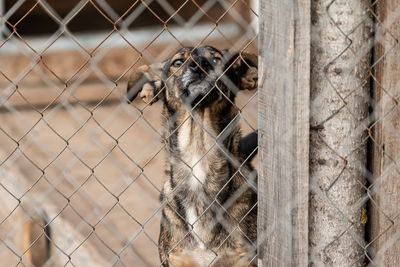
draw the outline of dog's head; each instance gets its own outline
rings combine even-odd
[[[246,53],[233,53],[228,50],[219,50],[210,46],[202,46],[197,48],[187,47],[179,49],[173,56],[163,63],[142,66],[137,69],[129,79],[127,92],[128,100],[131,101],[139,95],[145,102],[151,104],[159,99],[163,99],[172,108],[177,109],[183,106],[187,108],[204,107],[218,101],[220,102],[233,101],[236,95],[239,90],[251,90],[257,88],[257,56]]]

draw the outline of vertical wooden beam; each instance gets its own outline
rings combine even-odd
[[[365,189],[365,171],[367,159],[367,146],[368,108],[370,97],[369,78],[372,40],[371,35],[372,24],[368,12],[370,5],[368,0],[349,1],[345,0],[319,0],[312,3],[312,37],[311,47],[312,66],[311,89],[311,111],[310,122],[313,127],[310,136],[310,168],[309,251],[311,266],[364,266],[365,229],[362,218],[367,199]]]
[[[49,219],[44,211],[37,207],[31,202],[24,202],[18,210],[24,222],[22,226],[22,231],[15,237],[19,239],[15,244],[19,244],[22,258],[24,259],[23,262],[30,266],[35,266],[37,267],[44,266],[51,256],[51,234],[50,227],[48,224]]]
[[[370,228],[371,254],[374,266],[400,266],[400,222],[398,217],[400,213],[400,169],[398,160],[400,155],[400,115],[399,110],[400,82],[400,46],[399,42],[400,30],[400,2],[396,0],[380,0],[377,6],[376,12],[378,16],[376,22],[376,41],[374,61],[377,62],[375,69],[374,92],[374,118],[376,123],[373,129],[374,135],[372,142],[373,151],[372,162],[373,181],[370,187],[371,205]]]
[[[23,238],[22,242],[23,246],[23,250],[28,261],[28,263],[38,267],[45,265],[49,258],[51,257],[50,252],[50,240],[46,237],[49,236],[50,238],[50,228],[45,226],[47,223],[44,218],[37,218],[40,220],[29,220],[24,223],[22,231],[23,231]]]
[[[308,194],[309,177],[308,172],[309,142],[310,60],[310,0],[291,1],[269,0],[260,2],[259,73],[259,180],[258,207],[258,240],[259,266],[308,266]]]

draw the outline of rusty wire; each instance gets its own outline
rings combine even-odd
[[[44,0],[36,0],[20,19],[13,23],[9,20],[25,1],[18,1],[1,16],[3,39],[0,39],[0,52],[11,43],[22,50],[18,53],[30,58],[29,65],[15,77],[10,77],[4,69],[0,69],[0,76],[7,82],[1,87],[0,116],[11,116],[17,126],[26,126],[24,132],[18,137],[11,133],[7,125],[0,124],[0,131],[7,140],[13,144],[11,151],[0,157],[0,187],[5,191],[12,204],[8,214],[0,220],[0,255],[15,255],[14,266],[29,266],[25,259],[31,249],[44,237],[50,241],[52,249],[46,265],[81,266],[85,255],[78,254],[90,239],[98,240],[97,245],[103,248],[97,253],[110,253],[107,264],[112,265],[132,266],[132,260],[125,263],[126,254],[130,254],[137,266],[146,266],[155,261],[138,254],[131,245],[142,242],[142,237],[147,238],[156,250],[159,244],[154,238],[154,234],[147,229],[164,204],[151,200],[146,192],[141,192],[142,202],[149,202],[154,208],[149,217],[137,219],[138,215],[128,209],[122,200],[137,183],[144,183],[158,195],[161,189],[146,172],[150,165],[159,160],[165,148],[161,143],[161,129],[146,115],[150,105],[129,106],[125,103],[126,97],[117,87],[125,85],[128,73],[145,61],[152,62],[164,60],[176,50],[176,46],[166,43],[160,54],[154,57],[148,52],[162,34],[168,34],[181,48],[191,41],[181,34],[177,35],[172,32],[170,24],[173,20],[184,32],[196,27],[203,16],[211,27],[202,38],[192,43],[195,47],[207,43],[212,33],[238,51],[245,51],[257,41],[257,35],[247,21],[242,18],[236,7],[237,3],[244,4],[255,21],[258,15],[246,1],[207,0],[200,4],[193,0],[184,1],[176,10],[167,0],[145,1],[134,1],[122,15],[117,14],[105,0],[80,0],[63,19],[50,3]],[[113,27],[94,47],[85,47],[69,28],[69,24],[87,5],[93,8]],[[60,76],[44,58],[50,49],[63,38],[73,43],[82,60],[78,67],[66,77]],[[30,38],[20,34],[21,23],[34,13],[39,8],[58,25],[58,30],[38,49],[30,44]],[[100,63],[112,49],[103,44],[117,37],[121,39],[125,47],[130,47],[138,56],[128,67],[118,70],[118,75],[111,77],[100,68]],[[149,12],[164,26],[151,34],[155,36],[141,48],[131,41],[128,28],[143,11]],[[24,80],[34,73],[39,76],[46,87],[55,94],[44,104],[38,105],[25,95]],[[144,150],[134,152],[120,144],[129,131],[142,126],[147,127],[152,138]],[[97,76],[101,84],[108,88],[108,92],[93,102],[82,100],[75,94],[91,74]],[[21,231],[22,224],[30,219],[41,228],[41,233],[23,250],[19,249],[12,236]],[[73,140],[85,131],[89,132],[94,146],[102,151],[101,157],[94,162],[88,162],[85,156],[89,148],[83,144],[83,150],[77,151]],[[118,192],[112,186],[105,184],[98,169],[109,164],[116,166],[122,173],[123,189]],[[18,183],[20,178],[16,173],[13,181],[15,188],[10,188],[7,178],[14,168],[19,166],[21,159],[26,160],[32,169],[29,184]],[[115,209],[119,209],[126,215],[125,220],[139,229],[125,237],[108,217]],[[255,116],[255,93],[238,107],[239,113],[236,118],[252,130],[257,128],[249,119],[247,114],[252,111]],[[79,126],[67,135],[54,126],[53,120],[64,110]],[[238,38],[233,39],[222,30],[220,25],[229,14],[236,19],[232,22],[247,30]],[[64,212],[77,217],[76,233],[65,233],[72,229],[63,229],[57,222]],[[107,128],[122,115],[131,112],[129,125],[117,134],[112,133]],[[53,143],[39,138],[40,133],[46,130],[62,144],[56,153],[51,153]],[[179,12],[188,4],[196,5],[197,10],[190,20],[184,21]],[[38,146],[48,160],[45,164],[37,162],[37,158],[32,156],[31,146]],[[93,207],[91,214],[83,214],[74,200],[78,197]],[[216,2],[224,8],[224,12],[216,19],[207,13]],[[86,187],[93,181],[99,186],[99,199],[93,199],[93,195],[88,194]],[[169,16],[163,20],[151,7],[152,2],[158,3]],[[35,209],[45,211],[49,220],[44,224],[33,216]],[[5,232],[6,224],[13,222],[18,210],[23,214],[9,233]],[[107,121],[100,120],[95,116],[111,106],[110,115]],[[46,208],[51,195],[54,191],[61,199],[58,204],[52,203],[52,208]],[[109,235],[103,235],[104,226],[121,245],[116,249]],[[59,168],[63,174],[58,178],[50,177],[52,168]],[[85,174],[85,178],[78,180],[70,173],[78,170]],[[119,162],[113,153],[120,153],[129,164]],[[72,185],[70,192],[64,192],[62,186],[66,181]],[[33,114],[34,124],[25,119],[25,113]],[[22,104],[15,106],[12,101],[16,97],[22,98]],[[100,140],[104,136],[111,143],[107,148]],[[35,190],[43,182],[45,190],[38,194]],[[66,152],[73,157],[68,160],[61,159]],[[48,226],[53,230],[52,236],[45,231]],[[58,234],[65,243],[61,245]],[[33,205],[25,207],[26,201]],[[136,171],[135,175],[131,177],[131,171]],[[104,212],[100,209],[107,206]],[[225,155],[233,161],[230,155]]]
[[[324,203],[337,213],[347,227],[342,229],[315,254],[310,255],[310,262],[317,266],[330,262],[334,265],[337,260],[329,255],[329,249],[337,249],[336,244],[346,235],[350,236],[363,252],[348,266],[363,266],[369,264],[373,266],[385,266],[382,260],[374,257],[394,244],[397,237],[379,246],[377,244],[389,231],[393,231],[398,224],[397,219],[400,213],[389,215],[381,205],[388,201],[384,193],[377,190],[382,184],[388,183],[386,179],[388,174],[393,171],[398,175],[398,157],[394,157],[385,151],[384,144],[375,137],[380,133],[377,126],[383,123],[392,114],[398,110],[398,95],[392,95],[398,83],[391,88],[383,88],[376,74],[377,68],[384,60],[392,55],[394,50],[399,48],[399,38],[391,32],[390,27],[399,20],[398,12],[398,8],[389,12],[388,18],[392,20],[383,22],[377,10],[379,4],[386,5],[380,1],[353,1],[343,5],[343,1],[332,0],[326,6],[322,16],[327,17],[331,23],[344,38],[345,44],[335,56],[331,58],[327,64],[323,66],[323,75],[330,87],[326,90],[331,90],[336,97],[340,99],[341,105],[324,118],[311,124],[311,130],[326,149],[330,151],[340,167],[337,174],[330,174],[330,183],[326,188],[314,186],[312,190]],[[336,134],[329,124],[343,112],[350,115],[359,125],[352,131],[362,133],[362,139],[359,145],[347,154],[340,153],[337,148],[333,147],[330,138]],[[349,160],[358,167],[366,178],[354,177],[358,182],[359,186],[364,193],[355,203],[340,205],[332,196],[334,192],[333,188],[343,179],[344,173],[354,167],[349,167]],[[343,67],[338,61],[346,55],[353,58],[354,66],[346,66],[349,70],[357,64],[369,69],[362,78],[362,82],[345,95],[341,92],[342,88],[332,78],[332,72],[336,71],[336,66]],[[338,22],[337,14],[332,14],[332,8],[347,5],[347,9],[356,12],[351,5],[361,5],[364,13],[360,14],[360,22],[352,29],[347,31],[345,23]],[[370,109],[368,115],[360,121],[360,114],[354,114],[354,107],[348,102],[351,97],[368,87],[370,91],[368,103]],[[353,33],[366,25],[371,28],[371,34],[364,43],[365,49],[355,50],[353,45],[361,41],[354,38]],[[371,168],[377,152],[382,153],[382,157],[389,162],[390,166],[377,176]],[[379,228],[372,229],[370,224],[376,214],[380,214],[387,223]],[[380,53],[370,54],[385,38],[392,40],[392,44]],[[367,163],[359,162],[354,162],[354,155],[362,153],[363,147],[367,147],[366,153],[369,158]],[[355,221],[348,214],[364,206],[362,216]],[[367,229],[364,237],[355,232],[353,226],[361,224]],[[380,113],[379,108],[383,103],[384,98],[388,99],[385,113]],[[380,91],[382,95],[378,100],[374,94],[374,90]],[[396,128],[389,124],[390,129],[395,132]],[[338,69],[337,74],[339,75],[342,69]],[[315,102],[322,101],[316,97]],[[321,159],[320,165],[325,164]],[[316,180],[323,179],[317,177]]]

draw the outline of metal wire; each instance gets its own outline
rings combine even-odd
[[[193,169],[216,148],[236,169],[228,182],[212,197],[203,213],[192,222],[187,222],[190,228],[185,237],[202,238],[192,227],[210,210],[230,233],[218,247],[206,247],[212,255],[210,266],[218,260],[218,251],[235,231],[239,231],[251,246],[253,264],[257,257],[257,247],[239,226],[243,219],[236,221],[237,227],[232,229],[222,215],[228,212],[229,207],[248,187],[257,190],[255,173],[246,173],[242,164],[220,142],[232,131],[232,125],[238,123],[248,132],[256,130],[257,93],[239,94],[237,102],[230,102],[239,112],[222,132],[215,135],[197,120],[192,108],[189,115],[168,135],[164,136],[161,120],[176,120],[159,114],[161,103],[147,104],[136,101],[128,106],[125,90],[128,75],[140,65],[165,61],[179,48],[189,46],[197,47],[208,44],[241,52],[256,52],[258,14],[247,0],[168,1],[164,0],[135,0],[118,10],[110,0],[79,0],[64,15],[52,1],[39,0],[31,1],[20,0],[0,8],[0,82],[1,88],[0,115],[0,259],[8,266],[29,266],[35,255],[30,255],[47,239],[51,252],[42,266],[159,266],[158,250],[162,250],[157,239],[162,211],[183,181],[160,203],[158,199],[165,179],[163,168],[167,140],[191,119],[203,129],[203,134],[216,140],[195,163],[179,160],[203,189],[208,190]],[[382,1],[352,1],[332,0],[312,16],[327,20],[342,39],[326,49],[328,54],[320,67],[315,61],[315,75],[322,75],[329,97],[316,91],[312,95],[312,114],[319,114],[311,118],[311,142],[325,157],[311,159],[310,213],[315,212],[315,198],[335,216],[322,219],[338,226],[336,233],[317,245],[310,241],[310,265],[335,265],[338,244],[346,240],[362,252],[352,256],[350,266],[385,265],[384,255],[396,249],[399,213],[383,191],[400,172],[398,164],[399,156],[389,151],[379,136],[383,123],[396,141],[398,128],[391,120],[399,110],[398,83],[387,88],[378,73],[386,59],[396,55],[400,40],[392,29],[399,19],[397,7],[383,20],[378,8]],[[26,35],[24,26],[39,13],[57,25],[57,29],[43,37]],[[108,27],[102,31],[76,32],[72,26],[84,16],[87,8]],[[217,197],[237,174],[243,175],[248,183],[222,204]],[[349,134],[336,143],[332,139],[341,138],[339,129],[332,126],[345,115],[354,122]],[[358,192],[348,204],[338,200],[338,188],[344,185]],[[366,70],[349,86],[343,86],[336,76],[352,73],[354,69]],[[362,114],[352,101],[369,91],[364,102],[369,110]],[[355,17],[354,22],[339,20],[335,9],[344,6],[344,10]],[[324,166],[328,163],[334,167],[329,174],[320,177],[313,167]],[[31,222],[38,233],[26,242],[25,228]],[[378,174],[373,168],[378,153],[385,163]],[[148,17],[148,25],[142,29],[135,28],[145,13]],[[222,97],[229,98],[216,82],[215,89]],[[167,254],[182,244],[183,238],[170,249]],[[358,31],[366,31],[363,40],[359,40]],[[344,67],[342,60],[349,58],[351,62]],[[316,44],[322,36],[311,36]],[[323,110],[326,102],[336,104]],[[221,75],[217,80],[229,84]],[[173,211],[185,221],[178,210]],[[191,9],[190,18],[184,13]],[[351,171],[358,173],[348,178]],[[310,232],[315,225],[310,221]],[[255,204],[247,213],[257,208]],[[381,94],[379,99],[373,94]]]
[[[390,182],[385,179],[392,172],[399,173],[397,167],[397,158],[386,151],[384,145],[376,137],[379,130],[377,126],[388,120],[389,116],[397,111],[398,107],[397,96],[393,94],[397,85],[392,88],[383,88],[380,83],[381,78],[377,77],[377,68],[387,58],[393,56],[394,50],[399,47],[398,37],[390,31],[392,24],[399,21],[398,8],[389,12],[384,23],[380,21],[382,15],[377,10],[379,5],[386,5],[380,1],[355,1],[345,3],[339,0],[333,0],[327,4],[321,17],[327,18],[344,40],[339,47],[326,48],[332,50],[334,55],[322,68],[324,79],[330,87],[326,89],[331,91],[331,103],[337,103],[335,109],[330,111],[328,115],[312,123],[311,128],[314,142],[322,144],[326,158],[336,160],[334,172],[327,174],[328,178],[316,175],[312,189],[312,193],[337,216],[343,227],[329,240],[315,250],[310,256],[310,262],[317,266],[325,264],[337,265],[338,259],[333,257],[332,250],[337,251],[339,243],[348,238],[362,252],[357,255],[351,255],[353,261],[349,266],[363,266],[369,264],[375,266],[388,266],[390,261],[384,261],[379,256],[384,250],[396,250],[394,246],[396,237],[387,242],[384,235],[391,231],[396,232],[398,212],[389,214],[385,211],[386,207],[394,205],[389,203],[384,193],[378,189],[381,185]],[[363,192],[352,203],[338,202],[337,186],[347,183],[351,184],[345,174],[354,170],[358,169],[361,176],[351,178],[358,183],[358,190]],[[352,129],[351,136],[345,136],[345,140],[333,143],[332,139],[340,136],[333,125],[341,118],[345,113],[358,124]],[[356,65],[367,70],[362,77],[356,77],[360,82],[352,88],[346,88],[334,77],[343,73],[350,74]],[[368,98],[365,102],[370,110],[366,116],[360,116],[359,110],[352,105],[351,98],[367,89]],[[340,20],[336,10],[340,8],[352,16],[357,15],[360,23],[346,24],[346,20]],[[388,163],[381,173],[377,173],[373,166],[379,152]],[[315,93],[312,104],[319,108],[327,99]],[[354,147],[354,143],[347,142],[351,150],[341,149],[348,140],[355,136],[359,137],[358,145]],[[355,33],[366,27],[371,30],[361,41]],[[343,58],[352,58],[353,65],[343,66]],[[383,54],[371,51],[378,51],[377,46],[386,41],[386,46],[381,50]],[[358,161],[359,154],[365,154],[368,158],[368,162]],[[322,159],[318,159],[318,165],[325,165],[330,163]],[[378,100],[374,94],[381,91],[382,95]],[[356,230],[360,225],[363,230],[362,234]],[[325,179],[329,180],[326,185],[319,182]],[[361,215],[354,221],[354,213]],[[383,104],[383,98],[392,100]],[[381,107],[385,109],[385,113],[380,113]],[[347,187],[348,193],[355,189]],[[392,40],[392,45],[387,45],[389,39]],[[332,38],[333,42],[339,42],[336,38]],[[314,114],[322,111],[316,109]],[[347,256],[343,251],[343,258]],[[394,126],[391,130],[396,131]]]
[[[31,254],[45,240],[49,241],[50,255],[42,266],[156,266],[160,264],[157,251],[159,247],[157,239],[161,210],[166,204],[157,201],[164,180],[162,171],[165,143],[160,142],[163,138],[159,114],[151,109],[161,110],[159,103],[154,106],[136,102],[128,106],[124,92],[128,73],[144,63],[165,61],[178,47],[223,44],[238,51],[256,51],[257,32],[254,28],[258,17],[248,1],[207,0],[203,1],[186,0],[178,5],[166,0],[133,1],[121,13],[105,0],[80,0],[63,16],[52,1],[38,0],[27,2],[21,0],[9,5],[0,15],[2,39],[0,45],[1,61],[20,63],[23,67],[14,68],[9,63],[0,69],[1,96],[0,105],[0,138],[3,145],[0,154],[1,217],[0,222],[0,257],[5,265],[30,266]],[[98,34],[73,32],[69,26],[88,8],[106,20],[112,30]],[[256,129],[256,92],[241,96],[240,104],[231,103],[240,111],[235,119],[248,131]],[[27,22],[39,13],[56,24],[58,29],[46,37],[34,37],[22,34]],[[199,163],[212,148],[219,148],[238,170],[234,175],[239,173],[247,178],[251,187],[254,182],[254,175],[247,176],[241,169],[242,165],[217,140],[229,132],[229,127],[219,136],[213,136],[217,142],[200,158]],[[26,223],[31,221],[40,232],[24,247],[19,245]],[[143,11],[152,16],[149,21],[157,22],[161,27],[150,26],[142,30],[131,29]],[[226,213],[229,205],[217,202],[216,196],[206,210],[218,208],[216,214]],[[122,61],[123,68],[107,70],[106,63]],[[193,14],[186,20],[182,13],[191,4]],[[216,6],[223,10],[217,17],[209,14]],[[130,62],[114,52],[119,48],[125,52]],[[199,27],[203,30],[197,36],[190,33]],[[167,16],[158,15],[157,4]],[[18,18],[24,6],[27,11]],[[228,203],[238,197],[238,191]],[[197,235],[192,229],[187,235]],[[135,40],[138,35],[143,37],[141,41]],[[194,167],[185,163],[192,172]],[[46,220],[40,221],[44,212]],[[219,254],[214,251],[215,261]],[[222,226],[225,221],[219,216]],[[255,253],[257,244],[252,244]],[[52,57],[58,59],[55,65]],[[247,8],[246,13],[239,7]],[[242,16],[248,12],[249,18]]]

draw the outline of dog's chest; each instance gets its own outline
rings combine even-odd
[[[178,145],[182,162],[180,162],[184,165],[183,169],[186,169],[185,182],[189,190],[196,191],[203,191],[206,184],[207,174],[211,170],[207,158],[211,154],[209,150],[212,145],[212,140],[204,133],[202,128],[194,122],[190,120],[188,120],[182,124],[178,134]]]
[[[201,190],[196,196],[194,192],[189,192],[185,202],[183,200],[183,204],[185,211],[185,219],[189,230],[191,230],[191,234],[195,243],[195,246],[202,249],[206,248],[211,241],[212,241],[213,229],[216,225],[215,214],[214,212],[215,208],[211,201],[205,195]]]
[[[211,211],[204,212],[212,202],[209,196],[206,192],[208,183],[207,179],[211,179],[210,174],[211,166],[207,159],[212,153],[211,149],[213,140],[207,136],[205,134],[199,125],[194,125],[195,122],[189,120],[182,124],[178,136],[179,143],[178,144],[185,171],[184,180],[184,189],[186,196],[183,203],[185,208],[186,221],[190,229],[192,228],[192,235],[197,244],[201,248],[205,248],[204,243],[210,242],[208,241],[213,225],[210,221],[212,218]]]
[[[198,247],[202,248],[203,250],[205,247],[205,243],[209,242],[208,241],[208,236],[211,230],[204,224],[204,218],[199,216],[201,215],[197,213],[197,212],[195,207],[187,207],[186,210],[186,219],[189,227],[192,231],[191,233]]]

